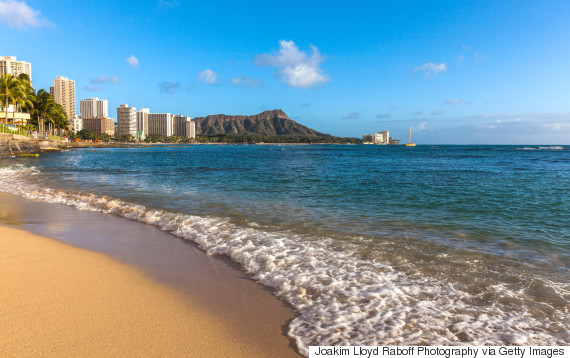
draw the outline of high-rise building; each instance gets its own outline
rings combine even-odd
[[[148,135],[153,134],[160,135],[165,137],[172,136],[173,130],[173,116],[169,113],[148,113]]]
[[[82,130],[83,128],[83,121],[81,117],[82,116],[76,116],[73,120],[72,119],[70,124],[71,124],[73,132],[76,133]]]
[[[180,115],[175,115],[173,118],[173,135],[176,136],[182,137],[195,138],[195,122],[191,121],[191,117]]]
[[[55,102],[61,105],[66,113],[70,122],[70,130],[71,128],[71,122],[75,119],[76,115],[76,108],[75,85],[75,81],[69,79],[65,77],[59,76],[54,80],[54,88],[53,95]]]
[[[115,134],[115,127],[114,118],[100,117],[98,118],[82,118],[83,129],[85,129],[93,132],[96,134],[108,134],[112,136]]]
[[[117,135],[128,135],[137,136],[137,113],[135,107],[130,107],[126,104],[121,104],[117,109]]]
[[[23,61],[17,61],[15,56],[0,56],[0,74],[10,74],[14,76],[19,76],[22,72],[28,75],[31,81],[32,77],[31,68],[31,63]]]
[[[373,135],[373,140],[374,144],[390,144],[389,139],[389,131],[383,131],[381,132],[377,132],[377,133]]]
[[[108,117],[108,100],[100,100],[96,97],[82,100],[80,102],[80,110],[82,119],[91,118],[95,118]]]
[[[148,134],[148,116],[150,112],[148,108],[141,108],[136,112],[137,132],[137,139],[142,140],[144,140]]]

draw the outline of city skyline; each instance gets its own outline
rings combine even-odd
[[[76,81],[76,99],[107,98],[112,109],[126,102],[136,107],[152,107],[156,112],[184,113],[196,117],[222,113],[249,115],[278,107],[299,123],[332,135],[356,137],[388,129],[395,138],[405,138],[409,127],[413,130],[415,142],[423,144],[570,144],[570,106],[566,82],[570,83],[570,71],[567,66],[570,4],[563,1],[479,2],[475,5],[449,1],[431,2],[405,2],[389,5],[366,1],[350,7],[340,3],[294,3],[278,8],[260,2],[191,4],[176,1],[100,2],[96,5],[80,3],[0,0],[0,34],[5,41],[2,56],[14,56],[33,65],[34,88],[49,88],[58,75]]]

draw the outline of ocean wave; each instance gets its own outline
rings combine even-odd
[[[515,149],[522,150],[564,150],[564,147],[562,146],[540,146],[536,147],[523,147],[517,148]]]
[[[427,273],[416,265],[411,257],[402,260],[398,265],[372,257],[365,259],[356,253],[364,246],[359,244],[359,238],[340,243],[328,237],[304,235],[288,232],[266,232],[253,225],[242,227],[222,218],[204,217],[151,208],[112,197],[42,187],[28,180],[30,174],[38,174],[38,169],[22,166],[0,169],[0,190],[35,200],[67,205],[77,209],[111,214],[153,225],[196,244],[210,255],[223,255],[240,264],[251,277],[264,285],[273,288],[276,295],[290,303],[299,315],[289,324],[289,335],[295,339],[300,352],[306,356],[310,345],[561,345],[570,342],[570,290],[567,283],[552,282],[543,277],[528,275],[528,289],[513,288],[509,282],[456,282]],[[556,299],[528,304],[529,290],[548,293]],[[477,270],[486,270],[484,263],[473,260],[461,263]],[[441,262],[452,262],[450,255],[441,254]]]

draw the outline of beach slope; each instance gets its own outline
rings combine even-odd
[[[153,281],[133,268],[113,260],[104,255],[74,247],[20,230],[0,226],[0,343],[3,356],[92,356],[118,356],[257,357],[263,357],[269,354],[240,339],[220,318],[209,315],[180,294]]]

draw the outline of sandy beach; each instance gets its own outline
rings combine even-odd
[[[256,328],[254,322],[245,322],[239,326],[235,324],[235,317],[224,318],[224,313],[216,309],[216,303],[206,307],[200,294],[193,298],[181,290],[175,290],[173,285],[159,283],[156,279],[136,268],[102,254],[73,246],[12,227],[0,226],[0,321],[0,345],[3,349],[3,356],[133,356],[238,357],[266,357],[270,349],[273,356],[298,356],[282,333],[280,327],[276,324],[274,337],[268,339],[262,329],[267,322],[260,322]],[[250,333],[252,329],[259,331],[259,339]],[[11,196],[2,195],[2,200],[5,204]],[[251,335],[245,337],[244,331]]]

